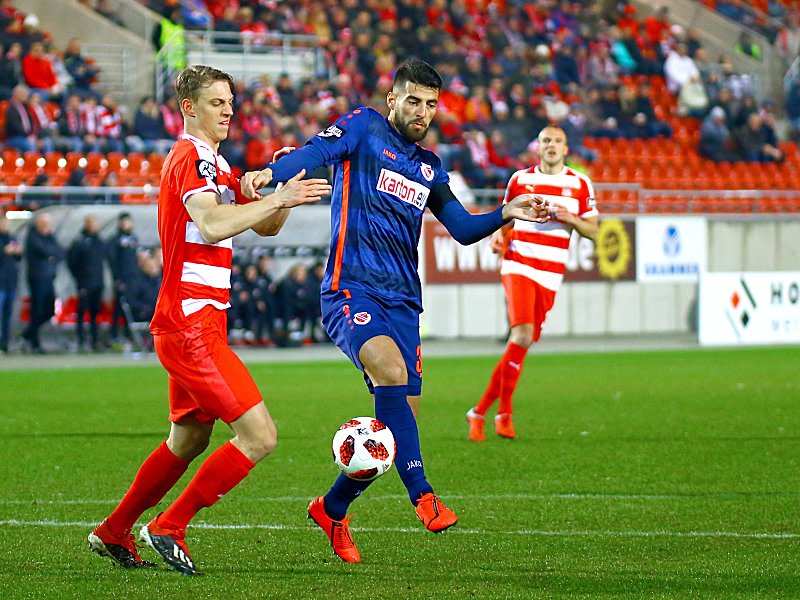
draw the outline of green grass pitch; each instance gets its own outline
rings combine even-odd
[[[279,429],[279,449],[220,503],[199,513],[186,539],[206,577],[186,578],[164,568],[146,572],[125,571],[86,550],[85,535],[115,505],[141,462],[166,434],[166,374],[157,367],[2,372],[0,393],[0,597],[7,598],[439,598],[799,598],[800,591],[800,347],[627,353],[530,355],[515,400],[516,441],[501,440],[489,429],[486,444],[468,442],[464,414],[480,394],[497,357],[427,359],[420,429],[427,474],[440,496],[461,516],[457,527],[437,536],[423,530],[394,471],[378,481],[352,506],[354,535],[365,561],[357,566],[339,562],[323,534],[305,519],[308,500],[326,491],[337,473],[329,452],[334,429],[347,418],[374,412],[359,375],[347,362],[250,365]],[[226,426],[218,425],[212,446],[229,438]]]

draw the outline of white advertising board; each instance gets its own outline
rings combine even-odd
[[[637,282],[688,282],[697,281],[698,275],[707,269],[707,223],[703,217],[662,217],[637,217],[636,222],[636,244]]]
[[[731,345],[800,343],[800,272],[752,272],[746,273],[704,273],[700,275],[699,296],[699,341],[701,345]]]

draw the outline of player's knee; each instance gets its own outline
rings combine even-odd
[[[378,374],[377,381],[372,382],[378,385],[385,386],[406,385],[408,380],[408,376],[405,364],[399,363],[392,363],[383,366]]]
[[[242,447],[242,451],[254,462],[259,462],[274,452],[277,446],[277,433],[274,427],[266,427],[255,434],[240,439]]]
[[[270,433],[260,439],[251,441],[248,445],[249,455],[250,459],[254,462],[259,462],[274,452],[277,446],[277,435]]]
[[[210,437],[200,432],[197,432],[190,435],[183,435],[178,439],[173,440],[173,444],[169,446],[172,453],[181,458],[188,460],[192,460],[204,452],[209,445]]]

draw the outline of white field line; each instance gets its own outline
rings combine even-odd
[[[800,539],[800,533],[739,532],[721,531],[621,531],[599,530],[538,530],[534,529],[510,530],[482,530],[457,527],[449,530],[449,533],[465,535],[505,535],[528,536],[573,537],[609,537],[614,538],[633,537],[714,538],[779,539]],[[196,529],[219,530],[265,530],[288,531],[317,531],[310,526],[255,524],[224,525],[205,523],[198,523],[191,526]],[[37,520],[26,521],[14,519],[10,520],[0,520],[0,526],[43,527],[79,527],[88,529],[96,526],[96,522]],[[411,528],[391,527],[376,528],[366,527],[353,527],[353,531],[384,533],[423,533],[424,529],[420,527]]]
[[[472,495],[442,494],[442,498],[449,500],[490,501],[503,500],[515,501],[536,500],[567,500],[652,501],[723,500],[777,498],[800,498],[800,492],[722,492],[721,493],[675,494],[614,494],[592,493],[520,494],[498,494]],[[113,505],[118,503],[120,499],[31,499],[27,500],[17,499],[0,499],[0,506],[7,505],[29,506],[44,505]],[[236,496],[236,502],[277,503],[309,502],[314,497],[306,496],[246,497]],[[408,500],[408,495],[397,494],[393,495],[374,495],[364,496],[372,500]]]

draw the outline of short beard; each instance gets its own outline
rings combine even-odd
[[[398,123],[396,119],[393,124],[399,133],[410,142],[418,142],[424,138],[427,135],[428,127],[418,132],[411,129],[411,122],[409,122],[404,124]]]

